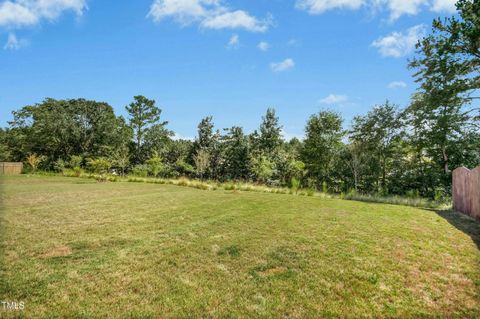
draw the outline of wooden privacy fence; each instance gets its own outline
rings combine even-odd
[[[458,211],[480,220],[480,166],[472,170],[462,167],[458,168],[453,171],[452,191],[453,203],[454,209]]]
[[[8,175],[21,174],[23,167],[23,163],[13,162],[0,162],[0,175]]]

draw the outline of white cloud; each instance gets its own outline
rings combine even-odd
[[[194,137],[184,136],[180,134],[175,132],[173,137],[171,138],[174,140],[183,140],[194,141],[195,139]]]
[[[295,138],[302,141],[305,137],[304,134],[300,133],[301,134],[295,133],[293,133],[285,131],[282,127],[281,134],[284,139],[284,140],[289,141]]]
[[[166,18],[172,18],[179,23],[183,25],[187,25],[193,23],[199,23],[202,28],[217,29],[244,29],[253,32],[266,32],[272,22],[272,17],[270,16],[263,20],[258,19],[247,12],[242,10],[231,10],[226,6],[222,4],[220,0],[155,0],[152,4],[149,12],[147,16],[153,19],[154,21],[159,22]]]
[[[454,12],[456,11],[456,7],[455,5],[457,1],[458,0],[434,0],[433,3],[431,10],[435,12]]]
[[[271,23],[271,17],[270,17],[263,21],[260,21],[256,18],[250,15],[246,12],[241,10],[230,12],[226,12],[221,14],[210,16],[205,19],[201,22],[201,26],[205,28],[216,29],[243,29],[254,32],[263,32],[267,31]]]
[[[398,58],[410,54],[414,50],[415,46],[419,39],[423,37],[425,33],[425,29],[424,25],[418,25],[408,29],[406,32],[394,32],[386,36],[381,37],[372,43],[372,46],[378,48],[381,55],[388,57],[394,57]]]
[[[293,46],[297,47],[301,45],[301,41],[300,41],[296,39],[290,39],[287,43],[288,46]]]
[[[261,51],[266,51],[270,48],[270,44],[268,42],[262,41],[258,44],[257,48],[258,47]]]
[[[232,35],[227,46],[229,48],[235,49],[239,48],[240,44],[240,40],[238,35],[237,34],[233,34],[235,35]]]
[[[387,87],[391,89],[406,88],[407,86],[407,84],[405,82],[401,81],[394,81],[390,83],[389,83]]]
[[[317,14],[321,14],[327,11],[337,9],[357,10],[363,7],[367,7],[374,11],[379,11],[387,10],[390,14],[390,21],[393,21],[404,15],[417,15],[423,8],[427,8],[432,11],[439,12],[455,12],[455,0],[296,0],[296,7],[298,8],[304,10],[313,15]]]
[[[363,0],[297,0],[296,5],[297,8],[308,11],[311,14],[321,14],[328,10],[337,9],[348,9],[352,10],[359,9],[366,2]]]
[[[331,94],[326,97],[318,101],[322,104],[338,105],[341,104],[348,102],[349,98],[345,95],[341,95]]]
[[[284,60],[284,61],[276,63],[272,63],[271,62],[270,67],[273,72],[282,72],[292,68],[295,66],[295,63],[293,59],[289,58],[288,58]]]
[[[8,0],[0,3],[0,27],[17,28],[36,25],[43,20],[55,21],[64,11],[72,11],[78,15],[82,15],[87,6],[85,0]]]
[[[27,43],[25,40],[21,39],[19,40],[14,33],[9,33],[6,44],[4,46],[4,50],[17,50],[25,46]]]

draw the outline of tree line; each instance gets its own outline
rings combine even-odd
[[[239,125],[218,131],[211,116],[206,117],[200,121],[195,141],[176,139],[161,115],[161,110],[154,101],[143,96],[136,96],[126,108],[128,119],[115,115],[112,107],[106,103],[81,99],[61,100],[49,99],[13,112],[13,119],[5,129],[0,129],[0,161],[26,161],[45,170],[89,169],[100,172],[114,170],[120,174],[131,174],[143,176],[176,177],[182,176],[223,181],[242,180],[274,185],[307,187],[332,192],[347,192],[352,190],[363,193],[394,194],[431,197],[442,197],[450,193],[452,169],[461,166],[474,167],[480,164],[480,112],[476,104],[480,80],[480,1],[461,0],[457,3],[458,15],[432,21],[432,32],[417,44],[417,55],[408,63],[419,86],[408,107],[401,109],[388,101],[374,107],[366,115],[354,117],[349,129],[344,128],[345,123],[340,114],[327,110],[311,115],[306,124],[304,139],[283,140],[282,127],[273,107],[267,110],[258,129],[248,135]]]

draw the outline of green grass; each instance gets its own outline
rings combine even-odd
[[[98,183],[94,180],[51,176],[16,176],[1,178],[0,249],[0,300],[25,302],[24,312],[0,310],[0,317],[55,318],[196,318],[338,318],[380,317],[391,318],[480,318],[480,224],[458,214],[402,206],[360,202],[329,198],[218,189],[214,191],[151,183]]]

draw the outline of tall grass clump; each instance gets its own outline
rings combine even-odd
[[[376,194],[371,195],[369,194],[361,194],[355,191],[351,191],[346,194],[342,194],[341,198],[348,200],[353,200],[367,202],[371,202],[387,204],[400,205],[416,207],[428,208],[435,209],[447,209],[451,208],[451,200],[444,198],[441,200],[422,198],[416,193],[412,192],[405,197],[396,195],[388,196]]]

